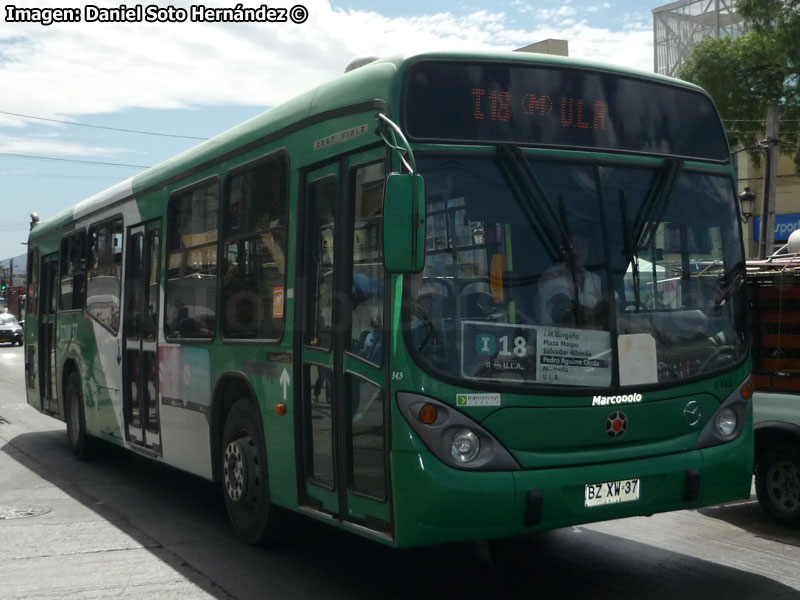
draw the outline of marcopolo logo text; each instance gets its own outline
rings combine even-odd
[[[642,401],[642,394],[638,393],[633,394],[609,396],[595,395],[592,400],[592,406],[601,406],[639,403]]]

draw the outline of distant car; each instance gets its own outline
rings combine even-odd
[[[22,346],[23,342],[23,329],[13,314],[5,313],[0,315],[0,344],[5,342]]]

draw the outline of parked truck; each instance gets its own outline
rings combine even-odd
[[[767,260],[747,261],[747,282],[751,308],[751,322],[753,357],[755,453],[755,479],[758,501],[767,514],[779,523],[800,525],[800,230],[792,235],[787,244]]]

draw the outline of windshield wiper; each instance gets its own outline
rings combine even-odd
[[[718,310],[727,303],[727,300],[731,295],[740,285],[744,280],[744,271],[739,264],[739,269],[731,282],[727,285],[719,289],[715,298],[714,305],[714,309]]]
[[[546,250],[554,262],[564,257],[571,263],[572,249],[567,232],[561,220],[554,214],[547,195],[542,188],[529,164],[522,154],[519,147],[505,144],[497,145],[497,153],[501,169],[528,220],[537,232]]]
[[[619,197],[623,223],[624,247],[625,257],[630,256],[633,282],[635,309],[638,313],[640,309],[641,298],[640,297],[640,276],[638,262],[638,249],[634,242],[633,227],[629,218],[626,196],[624,190],[619,190]]]
[[[673,158],[666,158],[666,163],[661,175],[642,204],[636,219],[634,229],[634,237],[636,244],[634,250],[637,254],[639,249],[649,247],[667,208],[667,202],[683,165],[683,161]]]

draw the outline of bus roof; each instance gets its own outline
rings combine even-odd
[[[293,125],[330,111],[377,100],[383,101],[388,105],[401,86],[398,77],[407,64],[422,59],[500,61],[577,68],[651,80],[701,91],[698,87],[690,83],[652,73],[596,62],[543,54],[519,52],[485,53],[461,52],[431,52],[412,55],[380,58],[312,89],[181,153],[101,192],[35,225],[31,231],[31,238],[35,239],[70,224],[75,218],[93,213],[123,199],[164,184],[171,176],[198,168],[240,148]]]

